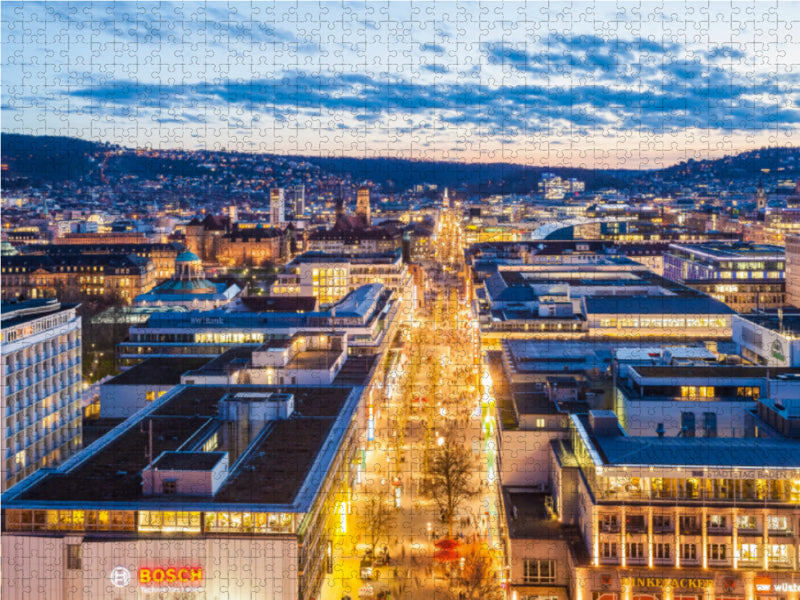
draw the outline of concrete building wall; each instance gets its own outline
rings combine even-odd
[[[150,402],[155,400],[175,386],[173,385],[154,385],[150,384],[128,385],[116,385],[102,384],[100,388],[100,418],[127,418],[146,406]]]
[[[502,458],[501,479],[504,486],[548,486],[550,473],[549,467],[550,439],[567,438],[569,433],[545,429],[528,431],[501,431],[501,454]]]
[[[159,598],[155,583],[139,583],[139,569],[202,569],[202,578],[190,584],[204,591],[199,594],[186,594],[187,598],[214,598],[220,600],[263,597],[285,600],[298,600],[297,541],[293,536],[266,538],[145,539],[122,541],[118,538],[84,540],[83,536],[4,535],[2,539],[2,597],[6,600],[26,600],[40,598],[51,600],[96,600],[102,598],[129,600],[146,597]],[[68,569],[67,546],[79,543],[81,550],[80,569]]]

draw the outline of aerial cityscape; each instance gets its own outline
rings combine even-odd
[[[797,4],[753,2],[310,2],[2,2],[0,270],[2,372],[0,594],[4,600],[800,600],[800,73]]]

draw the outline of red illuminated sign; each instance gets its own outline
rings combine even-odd
[[[138,572],[138,580],[140,585],[168,585],[173,584],[188,585],[202,585],[204,575],[202,567],[168,567],[166,568],[156,567],[154,568],[140,568]]]

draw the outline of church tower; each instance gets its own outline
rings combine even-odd
[[[762,183],[760,180],[757,190],[756,198],[757,210],[759,212],[764,212],[766,209],[766,203],[767,197]]]
[[[370,189],[366,186],[360,186],[357,192],[357,196],[356,215],[363,218],[366,227],[370,227],[371,225]]]

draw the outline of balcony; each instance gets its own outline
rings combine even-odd
[[[599,528],[600,533],[619,533],[621,530],[621,526],[617,523],[600,523]]]

